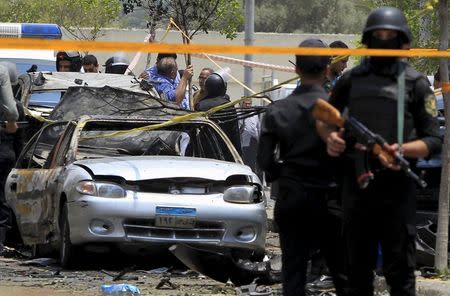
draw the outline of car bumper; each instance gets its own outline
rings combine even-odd
[[[81,196],[74,201],[68,203],[69,222],[71,233],[71,242],[75,244],[96,243],[147,243],[170,244],[180,243],[206,245],[213,247],[238,248],[259,251],[264,250],[266,230],[266,211],[263,203],[253,204],[236,204],[223,201],[222,194],[202,195],[187,195],[179,194],[175,195],[152,193],[130,193],[124,198],[105,198],[90,196]],[[163,227],[155,225],[156,211],[156,206],[161,207],[192,208],[196,209],[195,225],[191,228]]]

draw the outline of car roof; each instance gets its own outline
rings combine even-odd
[[[85,122],[96,122],[94,121],[103,122],[107,121],[122,122],[137,122],[148,123],[161,122],[165,122],[174,118],[174,116],[170,115],[166,115],[146,117],[141,117],[137,116],[133,117],[126,116],[106,115],[86,115],[82,116],[78,119],[78,123]],[[211,124],[217,126],[214,122],[209,119],[205,118],[206,117],[198,116],[200,117],[187,119],[175,124],[182,123],[202,123]]]
[[[79,86],[68,88],[59,102],[53,109],[48,117],[50,120],[75,120],[84,115],[100,115],[149,118],[157,116],[169,115],[171,116],[188,114],[188,111],[182,109],[177,105],[171,102],[161,100],[146,93],[136,92],[120,88],[107,86],[99,87],[93,87],[89,86],[85,87]]]
[[[139,81],[134,78],[134,76],[118,74],[94,73],[68,72],[52,72],[46,73],[41,72],[29,73],[35,79],[42,73],[44,80],[42,85],[32,84],[31,91],[40,91],[65,90],[70,87],[77,86],[101,87],[106,86],[111,86],[135,92],[146,93],[146,91],[142,90],[139,84]]]

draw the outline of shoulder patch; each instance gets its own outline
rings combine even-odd
[[[425,103],[425,108],[427,113],[434,117],[437,117],[438,114],[436,104],[436,99],[434,95],[432,94],[428,94],[425,98],[424,105]]]

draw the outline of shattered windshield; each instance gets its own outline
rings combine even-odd
[[[231,153],[230,149],[220,135],[210,125],[203,123],[182,123],[175,125],[154,130],[146,130],[141,127],[150,124],[139,122],[88,122],[81,132],[76,157],[77,159],[96,158],[110,156],[173,156],[177,156],[207,158],[219,160],[235,162],[236,161]],[[120,135],[113,135],[113,133],[121,132],[138,128],[137,131],[121,133]]]
[[[29,101],[29,106],[48,107],[53,107],[57,105],[61,98],[64,93],[65,92],[57,91],[53,91],[49,92],[35,92],[31,94]]]

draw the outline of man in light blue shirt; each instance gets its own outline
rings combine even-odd
[[[154,86],[156,90],[160,95],[162,99],[173,102],[180,106],[183,109],[189,110],[189,100],[186,94],[186,88],[188,85],[189,80],[193,74],[193,66],[188,66],[185,70],[181,78],[177,79],[177,75],[179,77],[177,64],[174,58],[167,57],[160,60],[156,65],[157,73],[150,77],[155,82]]]

